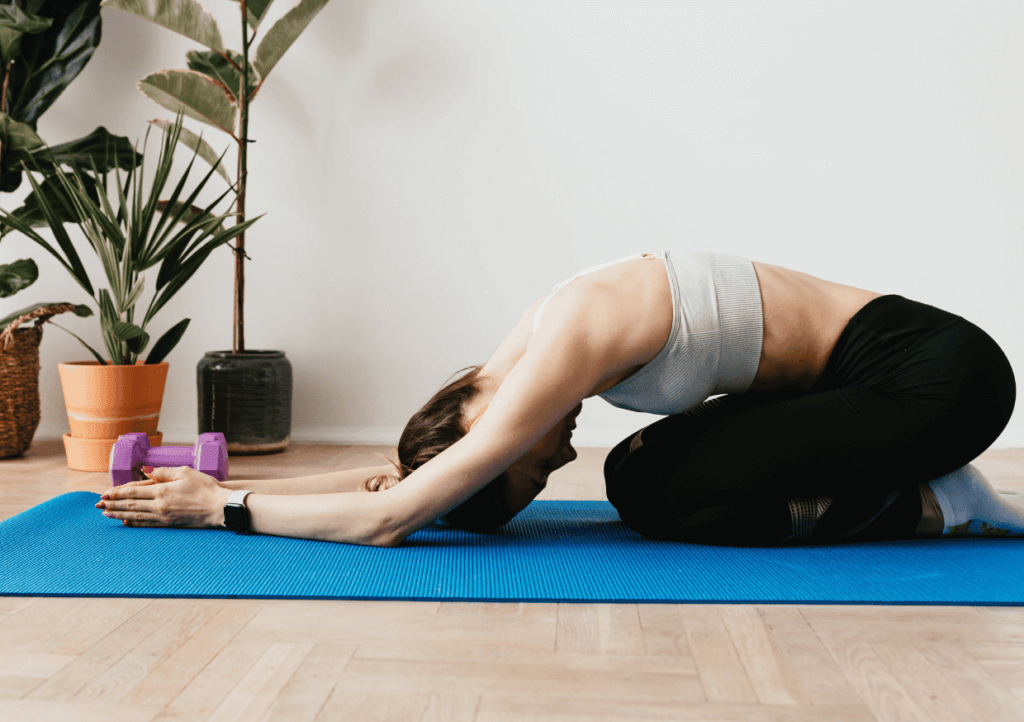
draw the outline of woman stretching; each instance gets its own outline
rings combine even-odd
[[[739,545],[875,540],[944,535],[1024,536],[1024,505],[997,492],[970,463],[998,437],[1010,418],[1015,402],[1015,378],[1005,354],[983,330],[957,315],[896,295],[883,295],[731,255],[666,251],[640,254],[580,272],[526,310],[490,359],[443,388],[410,420],[400,439],[395,465],[290,479],[219,482],[187,467],[146,469],[148,479],[110,490],[97,506],[129,526],[219,526],[267,534],[389,546],[438,518],[477,532],[507,523],[544,488],[549,474],[577,457],[569,439],[584,398],[598,395],[618,407],[667,416],[617,444],[603,465],[608,497],[627,526],[652,539]]]

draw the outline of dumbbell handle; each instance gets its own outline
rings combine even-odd
[[[193,447],[172,447],[152,447],[146,455],[145,460],[145,464],[154,468],[163,467],[192,466],[193,460]]]

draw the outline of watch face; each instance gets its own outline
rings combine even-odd
[[[248,511],[245,506],[241,505],[229,504],[224,507],[225,523],[225,527],[229,530],[236,532],[247,532],[249,526]]]

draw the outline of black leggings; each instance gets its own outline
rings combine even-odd
[[[626,525],[649,538],[726,545],[775,545],[793,535],[789,499],[832,497],[808,541],[815,543],[909,538],[922,517],[918,485],[954,471],[972,461],[992,443],[1008,423],[1015,403],[1015,379],[1010,363],[995,341],[977,326],[954,314],[894,294],[873,299],[854,315],[839,338],[820,380],[810,389],[791,388],[716,397],[687,412],[662,418],[635,435],[620,442],[608,455],[604,470],[608,497]]]

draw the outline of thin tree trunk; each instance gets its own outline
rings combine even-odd
[[[237,225],[245,222],[245,202],[247,178],[248,112],[248,74],[249,38],[248,33],[246,0],[240,0],[243,53],[242,73],[240,75],[239,102],[240,119],[238,165],[238,193],[236,203]],[[244,272],[245,250],[245,232],[237,237],[235,248],[235,295],[233,353],[245,353],[244,321],[244,295],[245,283]]]

